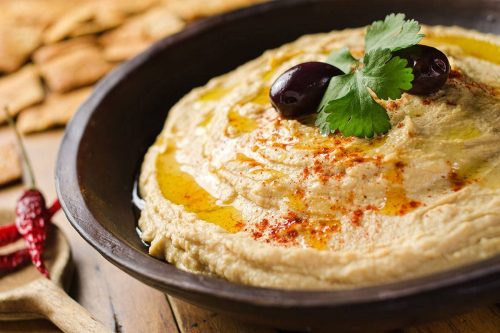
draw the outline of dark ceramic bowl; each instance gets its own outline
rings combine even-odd
[[[67,217],[76,230],[107,259],[134,277],[162,291],[197,305],[252,321],[288,329],[333,328],[337,331],[386,329],[400,327],[449,315],[500,299],[500,256],[465,267],[417,279],[360,289],[340,291],[294,291],[258,288],[231,283],[224,280],[188,273],[149,256],[136,233],[136,218],[131,201],[133,183],[145,151],[160,131],[170,107],[192,88],[202,85],[213,77],[229,71],[262,53],[305,34],[365,25],[392,12],[402,12],[426,24],[458,25],[487,32],[500,33],[499,16],[500,2],[492,0],[433,0],[432,5],[427,1],[380,0],[376,1],[352,1],[288,0],[269,3],[230,13],[193,24],[180,33],[161,41],[139,56],[120,67],[98,84],[93,94],[82,106],[68,127],[59,153],[56,178],[58,194]]]

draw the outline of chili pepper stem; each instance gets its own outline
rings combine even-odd
[[[24,174],[25,184],[27,186],[31,189],[36,189],[36,184],[34,174],[31,163],[26,150],[22,137],[17,128],[15,121],[9,111],[7,107],[4,107],[4,111],[8,122],[10,126],[14,131],[18,145],[20,149],[23,163],[26,171]]]

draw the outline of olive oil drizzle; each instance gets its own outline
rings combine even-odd
[[[175,147],[170,143],[168,147],[163,153],[159,154],[156,161],[157,179],[163,197],[168,200],[177,205],[182,205],[186,211],[195,213],[199,219],[218,225],[227,231],[233,233],[240,231],[244,225],[241,212],[232,206],[225,206],[218,204],[217,199],[211,195],[199,185],[191,175],[181,170],[181,166],[177,161],[175,157]]]
[[[221,87],[216,87],[207,91],[200,96],[200,101],[204,102],[217,101],[221,99],[229,93],[232,89],[232,88],[225,87],[219,86]]]
[[[426,45],[438,47],[444,44],[459,46],[466,54],[497,64],[500,64],[500,45],[474,38],[456,35],[442,36],[436,36],[432,35],[424,38],[421,43]]]
[[[380,211],[382,214],[391,216],[404,215],[419,207],[421,203],[415,200],[408,198],[404,185],[404,175],[403,177],[404,163],[395,163],[395,165],[391,168],[387,169],[384,173],[385,178],[389,184],[386,190],[386,200],[384,206]]]

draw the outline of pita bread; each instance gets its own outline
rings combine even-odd
[[[54,93],[48,96],[44,103],[27,109],[20,114],[17,121],[17,125],[20,131],[25,134],[42,131],[58,126],[64,125],[68,122],[79,107],[90,94],[93,89],[90,87],[86,87],[63,95]]]
[[[93,36],[87,36],[83,37],[80,37],[57,43],[44,46],[35,51],[32,57],[33,60],[36,64],[41,65],[46,63],[58,57],[69,53],[76,52],[80,49],[88,47],[96,47],[96,38]]]
[[[145,50],[150,46],[151,46],[153,42],[147,41],[134,41],[127,44],[117,43],[112,45],[107,46],[104,51],[104,55],[105,59],[111,62],[121,62],[132,58]]]
[[[76,37],[89,34],[99,33],[116,27],[122,24],[128,16],[139,13],[151,7],[156,4],[158,0],[98,0],[94,1],[89,1],[76,5],[46,30],[43,40],[47,44],[60,41],[67,37]]]
[[[207,1],[193,0],[166,0],[164,2],[171,11],[186,21],[191,21],[200,18],[218,14],[235,9],[263,2],[266,0],[211,0]]]
[[[44,34],[43,39],[45,44],[55,43],[68,37],[71,32],[82,24],[91,21],[95,15],[95,9],[91,3],[85,3],[76,6],[71,10],[66,13],[49,28]]]
[[[11,0],[0,0],[0,22],[12,25],[23,25],[36,26],[44,29],[61,16],[72,7],[84,0]]]
[[[3,111],[3,107],[8,107],[9,112],[14,116],[18,114],[22,110],[43,100],[44,96],[44,91],[36,69],[33,65],[26,65],[19,71],[4,77],[0,77],[0,123],[6,122],[5,115]]]
[[[122,61],[131,58],[145,49],[157,40],[179,31],[185,26],[184,22],[173,14],[170,10],[163,6],[150,10],[147,12],[134,17],[118,28],[105,34],[100,38],[100,42],[104,47],[105,58],[110,61]]]
[[[0,72],[5,72],[9,73],[15,71],[23,65],[30,55],[41,43],[42,28],[35,26],[9,25],[2,22],[0,25]]]
[[[0,186],[19,180],[22,176],[22,168],[16,148],[14,144],[9,143],[0,145]]]
[[[112,69],[114,66],[106,61],[100,49],[90,41],[86,40],[74,41],[72,40],[58,44],[49,46],[48,48],[42,48],[34,57],[35,61],[42,61],[37,63],[40,72],[50,90],[56,92],[66,92],[81,87],[95,83]]]

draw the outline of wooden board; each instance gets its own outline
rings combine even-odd
[[[229,333],[237,332],[250,333],[278,333],[276,330],[243,323],[228,317],[195,307],[182,301],[166,296],[160,292],[137,281],[105,260],[79,236],[60,212],[54,221],[65,233],[70,241],[76,266],[75,277],[69,294],[106,326],[116,332],[139,332],[216,333],[220,332]],[[500,333],[500,307],[493,305],[451,319],[397,331],[405,333]],[[26,138],[27,148],[33,162],[39,186],[45,194],[49,203],[55,198],[54,177],[53,172],[58,148],[62,135],[61,129],[32,136]],[[0,333],[13,332],[58,332],[57,328],[45,321],[39,320],[32,322],[0,322]],[[21,185],[0,189],[0,207],[12,207],[23,189]],[[12,133],[5,127],[0,129],[0,144],[13,138]]]

